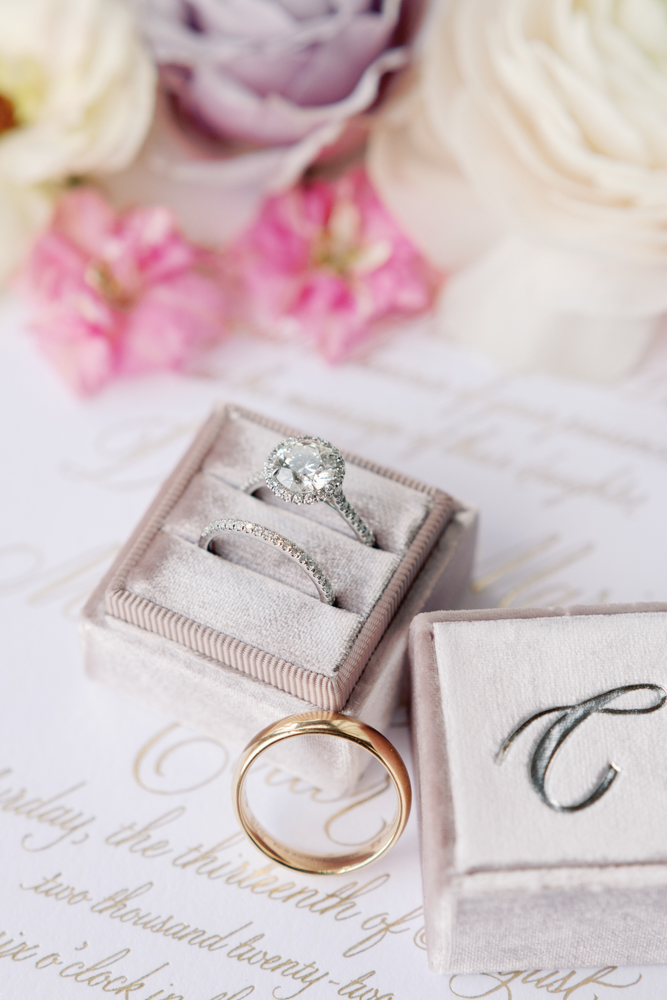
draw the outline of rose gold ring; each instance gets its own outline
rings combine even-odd
[[[291,716],[269,726],[256,735],[244,749],[236,766],[233,784],[233,801],[239,823],[256,846],[272,860],[298,872],[312,874],[345,874],[372,863],[386,853],[400,837],[408,820],[411,806],[411,785],[404,762],[395,747],[382,735],[371,727],[355,719],[332,712],[317,711],[299,715]],[[397,797],[397,811],[391,823],[374,838],[355,851],[329,855],[319,855],[291,848],[274,838],[256,819],[249,808],[245,788],[245,780],[254,761],[270,747],[284,740],[305,735],[324,735],[344,739],[364,749],[379,761],[387,771],[395,788]]]

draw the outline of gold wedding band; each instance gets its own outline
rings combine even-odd
[[[233,800],[238,821],[254,844],[272,860],[298,872],[310,874],[344,874],[358,869],[375,861],[388,851],[401,835],[407,822],[411,806],[411,785],[403,760],[392,744],[373,728],[355,719],[331,712],[316,711],[305,714],[290,716],[264,729],[253,738],[243,751],[236,766],[233,784]],[[394,820],[376,837],[354,852],[326,855],[313,854],[290,848],[270,835],[255,818],[249,808],[245,791],[245,779],[254,761],[270,747],[286,739],[307,735],[326,735],[344,739],[366,750],[386,768],[396,790],[398,807]]]

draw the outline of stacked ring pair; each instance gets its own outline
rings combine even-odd
[[[340,514],[363,544],[373,546],[375,541],[373,532],[347,501],[341,489],[346,467],[344,459],[339,450],[323,439],[310,437],[290,437],[280,443],[270,452],[264,464],[263,473],[254,476],[243,485],[243,492],[251,493],[264,484],[281,500],[299,504],[311,504],[315,502],[326,502]],[[241,531],[282,550],[301,566],[315,586],[321,600],[329,604],[334,604],[335,595],[331,582],[318,564],[298,545],[280,534],[254,522],[233,518],[224,518],[207,525],[200,536],[199,546],[210,551],[212,543],[230,531]]]

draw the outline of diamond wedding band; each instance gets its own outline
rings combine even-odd
[[[211,543],[221,538],[228,532],[241,532],[252,536],[281,550],[293,559],[303,569],[317,589],[321,601],[331,605],[335,602],[335,593],[331,582],[316,562],[295,543],[274,531],[255,523],[241,519],[232,518],[214,521],[203,530],[199,540],[199,546],[211,552]]]
[[[277,496],[288,502],[309,504],[323,500],[337,510],[354,531],[361,542],[372,547],[375,543],[374,534],[367,524],[353,509],[343,494],[342,483],[345,472],[345,462],[339,450],[324,439],[304,436],[287,438],[272,450],[265,461],[263,473],[253,477],[243,485],[243,492],[251,493],[264,484]]]

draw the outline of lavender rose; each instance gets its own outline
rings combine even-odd
[[[261,146],[289,146],[306,140],[311,152],[336,139],[347,118],[366,109],[376,99],[381,75],[405,62],[405,50],[390,47],[398,25],[401,0],[190,0],[137,0],[146,39],[161,68],[165,87],[174,95],[182,111],[215,136]]]

